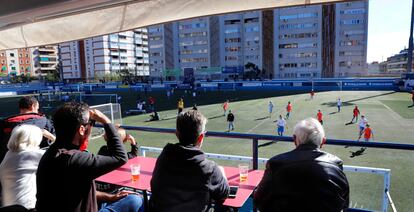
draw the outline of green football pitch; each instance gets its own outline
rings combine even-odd
[[[269,94],[263,95],[255,99],[232,98],[238,94],[232,93],[225,93],[215,98],[226,99],[231,99],[230,108],[235,115],[235,128],[234,132],[275,135],[275,125],[274,121],[279,114],[286,115],[285,107],[288,101],[292,101],[293,111],[287,125],[286,135],[292,135],[293,127],[299,120],[309,117],[315,117],[318,109],[324,113],[324,127],[328,138],[356,140],[358,136],[358,127],[356,123],[346,125],[352,118],[352,110],[356,104],[360,108],[361,114],[366,116],[374,133],[375,142],[413,143],[414,133],[412,129],[414,125],[414,108],[409,107],[411,103],[410,95],[406,93],[383,91],[334,91],[317,93],[312,101],[307,94],[301,94],[281,96]],[[352,153],[360,149],[359,147],[346,147],[325,145],[323,149],[338,156],[344,160],[345,165],[372,167],[391,169],[391,186],[390,193],[399,211],[410,211],[414,206],[412,199],[414,179],[413,165],[414,153],[410,151],[369,148],[362,155],[351,157]],[[382,201],[383,185],[383,177],[378,175],[359,173],[347,173],[351,187],[351,203],[353,207],[380,210]],[[143,126],[162,128],[175,128],[176,104],[176,98],[168,101],[166,97],[158,97],[157,102],[161,101],[164,109],[159,112],[162,120],[158,121],[147,122],[148,114],[126,117],[122,120],[124,125]],[[235,155],[252,156],[251,140],[247,140],[207,137],[202,147],[205,152]],[[222,102],[209,104],[207,97],[199,96],[200,102],[205,102],[197,107],[208,119],[207,131],[227,132],[227,124],[221,107]],[[169,142],[177,142],[175,135],[130,131],[142,146],[162,147]],[[280,153],[288,151],[294,148],[293,143],[279,142],[259,147],[259,157],[268,158]],[[103,142],[99,140],[90,142],[92,151],[96,151]],[[270,99],[275,105],[271,119],[268,116],[268,103]],[[341,112],[337,113],[336,102],[337,98],[341,98],[343,105]],[[186,108],[191,109],[193,102],[192,98],[186,98]],[[238,163],[226,161],[216,161],[220,164],[227,165],[235,165]],[[259,144],[264,144],[268,141],[259,141]],[[122,95],[128,98],[126,93]]]

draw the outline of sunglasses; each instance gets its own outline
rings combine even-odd
[[[95,127],[96,120],[90,119],[88,119],[90,120],[86,123],[81,124],[84,126],[89,125],[93,127],[94,125]]]

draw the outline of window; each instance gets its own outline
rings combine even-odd
[[[259,27],[257,26],[253,26],[255,27],[247,27],[245,28],[245,32],[258,32],[259,31]]]
[[[364,52],[362,51],[340,51],[339,54],[339,56],[364,56]]]
[[[14,57],[14,53],[10,53],[10,56],[13,57]]]
[[[311,28],[315,28],[317,27],[317,23],[299,23],[297,24],[283,24],[279,26],[279,29],[283,30],[286,29],[300,29]]]
[[[341,61],[340,63],[339,61],[339,66],[342,67],[347,67],[349,68],[353,66],[361,66],[366,63],[362,61]]]
[[[233,28],[235,29],[226,29],[224,32],[225,34],[238,33],[241,31],[237,28]]]
[[[199,40],[195,41],[194,45],[205,45],[209,42],[206,40]]]
[[[340,41],[340,46],[358,46],[363,44],[363,42],[358,40],[350,40],[348,41]]]
[[[198,62],[206,62],[208,61],[207,58],[185,58],[181,59],[182,64],[183,63]]]
[[[287,58],[285,59],[290,58],[312,58],[317,57],[317,53],[315,52],[303,52],[301,53],[284,54],[279,54],[279,58]]]
[[[179,26],[179,30],[189,29],[200,28],[204,28],[206,27],[206,23],[192,23],[190,24],[180,24]]]
[[[253,18],[246,18],[244,21],[244,23],[255,23],[259,22],[259,18],[257,17]]]
[[[240,19],[237,19],[233,20],[225,20],[224,24],[226,25],[239,24],[241,23],[241,20]]]
[[[352,25],[361,24],[365,23],[365,20],[363,19],[351,19],[349,20],[342,20],[340,23],[344,25]]]
[[[241,38],[225,38],[225,43],[237,43],[241,42]]]
[[[233,61],[238,60],[238,57],[236,56],[225,56],[225,61]]]
[[[151,56],[161,56],[161,53],[157,52],[153,52],[155,53],[151,53]]]
[[[185,33],[180,33],[179,36],[180,38],[195,37],[202,37],[207,36],[207,32],[205,31],[201,31],[203,32],[199,32]]]
[[[19,56],[20,57],[24,56],[20,53]]]
[[[365,14],[366,12],[367,11],[363,8],[359,8],[361,9],[356,9],[342,10],[341,9],[340,14]]]
[[[281,20],[297,19],[306,18],[318,17],[318,13],[300,13],[298,14],[286,15],[282,15],[278,18]]]
[[[156,45],[151,45],[150,48],[152,49],[163,48],[163,44],[154,44]]]
[[[279,45],[279,49],[283,49],[298,48],[312,48],[317,47],[317,43],[290,43],[288,44],[281,44]]]
[[[192,46],[193,44],[193,42],[191,41],[187,41],[183,42],[180,42],[179,45],[182,46]]]
[[[241,51],[241,47],[225,47],[225,51],[228,52],[236,52]]]
[[[259,58],[259,56],[257,55],[249,55],[245,56],[245,59],[248,60],[258,60]]]
[[[294,39],[307,38],[318,37],[318,33],[314,32],[316,33],[305,33],[289,34],[285,34],[279,35],[279,39]]]
[[[151,41],[161,40],[162,38],[162,36],[153,36],[148,39]]]
[[[346,36],[347,37],[354,35],[361,35],[365,34],[365,31],[363,30],[351,30],[347,31],[342,31],[341,34]]]

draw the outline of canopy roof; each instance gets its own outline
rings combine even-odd
[[[0,10],[0,50],[38,46],[76,40],[148,26],[173,21],[205,16],[235,12],[291,6],[341,2],[353,0],[2,0]]]

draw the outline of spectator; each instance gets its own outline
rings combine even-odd
[[[176,123],[176,135],[179,141],[177,144],[167,144],[158,158],[156,164],[151,182],[152,195],[150,201],[150,207],[151,211],[163,212],[166,211],[172,212],[181,211],[206,211],[212,199],[219,203],[223,201],[228,196],[229,188],[223,169],[214,162],[206,159],[204,152],[201,149],[205,133],[205,127],[207,120],[199,111],[191,110],[178,115]]]
[[[8,151],[4,159],[0,165],[0,179],[3,190],[2,191],[2,206],[21,205],[28,209],[32,209],[35,208],[36,200],[36,171],[40,160],[45,151],[39,148],[43,136],[42,131],[38,126],[24,124],[14,128],[8,143]]]
[[[338,112],[339,114],[342,104],[342,102],[340,98],[338,98],[337,103]]]
[[[230,109],[229,112],[227,116],[228,128],[229,133],[230,131],[234,130],[234,119],[235,119],[234,115]]]
[[[35,97],[29,96],[25,96],[19,100],[19,114],[4,119],[1,124],[1,130],[0,134],[1,138],[0,151],[0,162],[2,161],[7,151],[7,143],[10,137],[10,135],[14,127],[23,124],[29,124],[37,126],[42,129],[44,129],[48,131],[47,137],[45,136],[40,144],[40,148],[47,147],[50,143],[54,141],[54,128],[50,120],[47,119],[44,115],[39,113],[39,103]]]
[[[321,211],[338,212],[348,208],[349,200],[349,187],[347,179],[343,171],[343,162],[337,157],[328,153],[324,152],[319,149],[325,142],[325,133],[323,127],[316,119],[309,118],[299,122],[295,127],[293,137],[296,148],[289,152],[274,156],[267,163],[265,173],[254,195],[254,200],[259,210],[263,212],[270,211]]]
[[[151,95],[148,100],[150,107],[151,112],[154,112],[155,110],[155,101],[156,103],[155,97],[154,99]]]
[[[102,210],[109,208],[115,211],[121,211],[120,207],[122,207],[122,211],[137,211],[140,207],[142,203],[142,199],[136,195],[129,195],[124,192],[112,194],[96,191],[94,179],[115,169],[126,163],[128,159],[125,149],[115,128],[111,123],[110,119],[101,112],[94,109],[90,110],[88,106],[84,103],[79,103],[74,102],[65,104],[56,111],[53,117],[57,138],[55,143],[50,146],[40,161],[37,173],[37,194],[36,211],[98,211],[98,201],[103,202],[109,202]],[[101,122],[104,127],[107,138],[107,144],[110,156],[93,155],[91,153],[79,151],[80,147],[86,142],[91,132],[93,121]]]
[[[138,146],[135,139],[132,135],[128,134],[125,129],[118,127],[117,126],[117,131],[119,135],[121,140],[124,144],[129,141],[130,142],[131,150],[131,151],[127,153],[128,157],[129,160],[138,156]],[[108,145],[104,145],[99,149],[98,154],[99,155],[109,156],[111,155],[108,149]],[[104,136],[105,141],[108,141],[108,138],[106,134],[104,134],[103,138]]]

